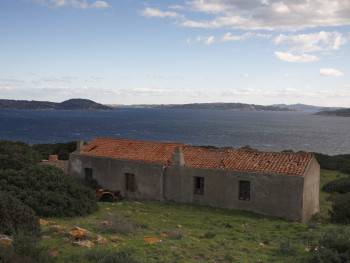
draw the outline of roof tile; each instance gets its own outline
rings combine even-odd
[[[118,159],[131,160],[151,163],[162,164],[168,166],[172,165],[172,157],[176,147],[183,146],[183,151],[185,163],[184,167],[211,169],[232,170],[265,173],[295,175],[303,175],[313,155],[312,153],[269,152],[264,152],[229,148],[213,149],[208,149],[186,145],[182,143],[156,142],[119,139],[95,138],[84,146],[84,155],[98,156]]]

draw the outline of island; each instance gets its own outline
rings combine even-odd
[[[315,113],[316,115],[331,116],[346,117],[350,117],[350,108],[344,108],[346,109],[333,110],[327,111],[323,111]]]
[[[116,110],[116,109],[108,106],[97,103],[91,100],[83,99],[70,99],[59,103],[44,101],[38,101],[18,100],[14,100],[0,99],[0,109],[19,110],[76,110],[93,111]]]
[[[236,103],[194,103],[190,104],[171,104],[149,105],[133,105],[130,107],[141,108],[149,108],[170,109],[174,109],[207,110],[220,110],[243,111],[296,111],[295,109],[289,108],[285,108],[277,106],[265,106],[252,104]]]

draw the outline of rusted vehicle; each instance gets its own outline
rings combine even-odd
[[[122,201],[123,199],[121,194],[120,191],[112,191],[104,189],[95,189],[94,192],[96,197],[99,201],[106,202]]]

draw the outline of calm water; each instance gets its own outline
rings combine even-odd
[[[321,152],[328,154],[339,154],[350,153],[350,118],[331,117],[311,115],[307,113],[285,112],[246,112],[224,111],[190,110],[133,109],[122,109],[118,111],[91,112],[87,111],[50,111],[0,110],[0,139],[25,141],[30,144],[43,143],[66,142],[81,139],[88,141],[95,137],[124,138],[144,140],[182,142],[194,145],[205,145],[241,147],[245,145],[249,145],[260,150],[279,151],[286,149]]]

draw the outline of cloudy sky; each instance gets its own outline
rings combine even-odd
[[[173,1],[151,0],[147,1],[127,0],[0,0],[0,98],[9,99],[44,100],[60,102],[72,98],[85,98],[108,104],[145,104],[211,102],[240,102],[266,105],[277,103],[302,103],[315,105],[350,107],[350,0],[183,0]]]

